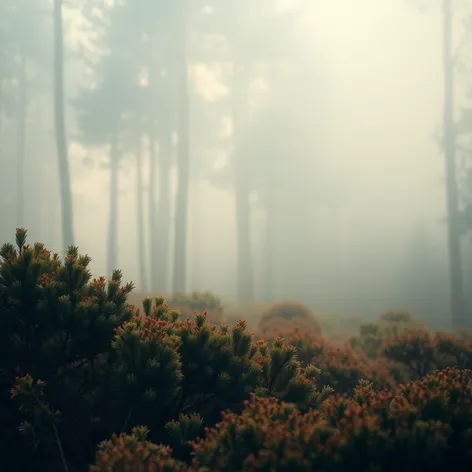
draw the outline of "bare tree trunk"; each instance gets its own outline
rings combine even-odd
[[[71,188],[65,120],[64,89],[64,55],[63,51],[64,45],[63,30],[62,7],[62,0],[54,0],[54,11],[53,15],[54,21],[54,101],[55,123],[55,132],[57,152],[59,168],[60,186],[60,194],[62,213],[62,243],[64,247],[74,244],[72,196]]]
[[[443,0],[443,57],[444,79],[444,141],[447,210],[448,222],[448,244],[450,271],[450,289],[452,321],[457,327],[466,323],[464,308],[463,275],[461,256],[461,243],[460,239],[458,194],[456,172],[455,133],[453,111],[454,103],[453,99],[454,83],[454,63],[452,55],[452,15],[451,0]]]
[[[238,173],[236,177],[235,193],[237,232],[237,297],[239,302],[248,302],[253,301],[254,297],[253,268],[252,259],[251,230],[250,217],[249,190],[246,184],[247,176]]]
[[[17,219],[17,227],[24,227],[25,221],[25,151],[26,129],[26,69],[25,56],[22,51],[20,59],[20,65],[18,89],[19,95],[18,108],[19,106],[19,113],[17,137]]]
[[[275,294],[275,276],[274,269],[275,249],[274,247],[276,231],[275,224],[275,210],[274,191],[271,180],[268,183],[265,208],[266,212],[265,230],[264,259],[264,293],[266,302],[274,302]]]
[[[1,168],[3,168],[4,162],[4,154],[2,144],[2,139],[4,120],[3,112],[4,108],[4,89],[3,91],[4,83],[4,79],[0,77],[0,164]]]
[[[164,126],[162,130],[162,134],[160,138],[159,159],[159,188],[158,219],[157,224],[158,232],[158,245],[156,265],[157,284],[158,290],[164,293],[168,291],[170,259],[170,239],[171,217],[171,197],[170,176],[172,156],[172,139],[170,127]]]
[[[138,258],[140,282],[140,286],[142,290],[147,291],[146,263],[146,259],[144,227],[144,217],[143,200],[144,196],[143,185],[143,148],[141,140],[142,138],[141,133],[138,133],[137,161],[136,162],[136,196],[137,226]]]
[[[110,276],[113,270],[117,268],[117,260],[118,248],[117,244],[118,222],[118,191],[119,169],[119,158],[117,138],[115,135],[112,139],[110,147],[110,170],[109,193],[109,219],[108,234],[107,257],[107,271]]]
[[[187,248],[188,204],[190,171],[189,166],[190,162],[189,157],[189,107],[188,74],[186,51],[186,0],[179,0],[178,4],[179,12],[179,52],[177,56],[178,92],[178,124],[178,147],[177,156],[178,178],[178,187],[176,199],[175,224],[174,263],[173,283],[172,290],[175,292],[184,292],[186,288],[187,268]]]
[[[201,270],[202,266],[201,249],[202,236],[201,231],[200,214],[199,209],[202,208],[201,203],[201,193],[198,186],[198,182],[196,182],[192,189],[191,207],[192,217],[191,219],[192,225],[192,285],[191,290],[196,292],[203,290],[200,280],[202,275]]]
[[[244,165],[247,156],[241,155],[239,138],[242,118],[241,113],[241,109],[245,95],[242,84],[242,77],[240,68],[236,64],[234,68],[233,87],[233,139],[234,143],[233,158],[233,162],[235,174],[235,180],[234,184],[237,234],[237,298],[239,302],[251,302],[254,298],[254,282],[252,253],[251,236],[251,223],[249,197],[250,191],[249,176]]]
[[[157,290],[158,283],[157,282],[157,224],[158,218],[156,218],[156,199],[155,195],[157,164],[156,143],[154,132],[155,120],[150,120],[148,133],[149,141],[149,160],[150,164],[149,183],[148,205],[149,219],[149,236],[150,258],[150,290],[154,292]]]

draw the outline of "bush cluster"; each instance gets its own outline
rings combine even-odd
[[[461,368],[472,369],[472,341],[464,339],[445,333],[430,333],[426,331],[412,331],[406,333],[398,334],[386,342],[383,346],[380,354],[388,359],[403,365],[408,369],[409,378],[414,379],[420,378],[434,370],[444,368],[448,366],[457,366]]]
[[[345,345],[338,345],[310,332],[303,332],[296,325],[291,329],[286,324],[281,327],[274,326],[271,330],[265,331],[264,335],[268,341],[280,337],[296,348],[299,360],[305,365],[310,364],[316,365],[319,370],[315,378],[318,386],[330,386],[338,393],[351,394],[360,380],[370,380],[376,389],[395,389],[398,381],[408,380],[406,375],[399,376],[395,375],[395,364],[386,359],[381,358],[375,359],[369,359],[361,352],[356,351]]]
[[[224,314],[223,305],[221,299],[215,295],[209,292],[193,292],[189,294],[183,293],[174,293],[169,298],[168,303],[171,308],[180,312],[183,319],[188,318],[193,318],[196,313],[203,312],[207,313],[209,321],[216,324],[222,324],[224,321]]]
[[[425,330],[424,323],[420,320],[416,319],[411,313],[403,310],[395,309],[397,310],[390,310],[380,315],[378,322],[371,322],[363,323],[360,327],[359,334],[352,336],[349,340],[351,347],[362,352],[369,358],[377,358],[385,341],[399,334],[410,331]]]
[[[206,431],[205,437],[191,442],[193,460],[190,466],[171,458],[171,450],[154,445],[145,439],[145,431],[115,437],[101,445],[93,471],[144,470],[176,470],[216,472],[292,471],[360,472],[365,471],[413,472],[426,470],[434,472],[447,470],[468,471],[472,466],[472,372],[450,368],[428,375],[422,380],[406,384],[397,395],[384,391],[374,392],[371,384],[362,381],[356,388],[353,397],[336,395],[327,400],[321,409],[302,412],[293,405],[271,398],[251,397],[240,414],[224,412],[221,423]]]
[[[258,324],[258,335],[262,337],[267,337],[267,332],[273,332],[274,328],[283,330],[287,328],[291,331],[295,329],[305,332],[309,332],[317,335],[321,334],[321,325],[312,312],[309,307],[301,303],[294,301],[284,301],[275,304],[268,309],[263,315]]]
[[[66,467],[82,471],[95,454],[96,444],[115,433],[128,432],[139,426],[150,428],[150,440],[171,445],[180,458],[186,458],[189,440],[197,437],[205,426],[215,424],[222,410],[239,411],[251,392],[263,397],[273,397],[295,403],[303,410],[318,406],[330,390],[318,391],[313,380],[316,369],[310,366],[302,367],[296,356],[296,349],[278,340],[270,344],[254,341],[242,320],[232,328],[210,324],[205,313],[198,313],[193,319],[182,320],[179,312],[170,309],[162,298],[144,300],[142,313],[126,302],[127,295],[133,288],[131,284],[122,286],[120,271],[115,271],[111,280],[92,279],[88,266],[90,257],[79,255],[77,248],[70,247],[63,262],[38,243],[31,247],[26,244],[26,230],[17,230],[16,247],[8,243],[1,248],[0,283],[0,349],[1,397],[0,410],[2,439],[0,457],[20,470],[62,470]]]
[[[239,321],[232,326],[211,324],[206,313],[197,312],[205,305],[218,311],[221,304],[209,295],[201,306],[194,302],[195,316],[184,316],[161,298],[144,299],[141,310],[127,302],[134,285],[122,283],[121,271],[114,271],[111,280],[93,278],[89,270],[90,258],[71,246],[63,260],[40,244],[26,245],[26,230],[18,229],[15,244],[5,244],[0,251],[0,470],[121,472],[128,471],[278,471],[443,470],[446,466],[461,471],[472,466],[472,417],[471,342],[451,335],[408,329],[384,336],[374,359],[349,347],[339,347],[322,339],[319,324],[307,306],[291,302],[277,304],[267,311],[260,324],[261,338],[250,334],[244,321]],[[394,363],[401,366],[413,381],[401,386],[392,378]],[[410,319],[384,316],[378,324],[412,324]]]

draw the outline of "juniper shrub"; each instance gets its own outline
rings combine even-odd
[[[222,415],[222,421],[213,428],[206,429],[203,437],[191,443],[194,458],[188,471],[226,472],[283,471],[306,471],[321,470],[329,472],[377,470],[391,472],[397,471],[414,472],[421,470],[438,472],[449,469],[461,472],[470,470],[472,463],[472,371],[449,368],[442,371],[436,371],[422,379],[403,386],[397,395],[387,391],[374,391],[371,384],[365,381],[359,383],[353,397],[337,395],[326,400],[321,409],[301,412],[294,405],[271,398],[262,398],[252,394],[241,414],[227,412]],[[97,464],[113,460],[115,464],[126,462],[136,470],[163,470],[140,468],[145,462],[134,443],[132,448],[118,447],[98,453]],[[118,468],[97,468],[92,472],[125,470]],[[115,444],[126,444],[127,436],[114,439]],[[153,460],[157,466],[162,457]]]
[[[320,324],[308,306],[295,301],[285,301],[275,304],[268,310],[263,315],[258,324],[258,336],[266,338],[266,332],[277,326],[282,328],[289,326],[291,330],[295,328],[305,332],[310,332],[314,334],[321,334],[321,328]]]
[[[448,366],[456,366],[460,368],[472,368],[472,341],[462,339],[446,333],[432,333],[425,331],[413,331],[396,335],[392,338],[384,343],[381,352],[382,355],[391,360],[404,365],[408,370],[411,379],[417,379],[436,369],[444,368]]]
[[[194,318],[196,313],[201,312],[207,312],[209,321],[215,324],[222,324],[225,320],[223,307],[221,299],[215,295],[209,292],[193,292],[189,294],[181,293],[175,293],[168,298],[168,303],[171,308],[180,312],[183,319],[190,318]]]
[[[303,365],[310,364],[316,365],[319,370],[315,377],[318,387],[331,386],[338,393],[352,394],[354,388],[360,380],[365,379],[373,382],[376,389],[395,388],[397,379],[392,374],[393,364],[385,359],[369,359],[360,352],[356,352],[345,345],[338,345],[324,339],[321,336],[303,332],[297,327],[291,328],[286,325],[282,327],[275,327],[271,330],[266,331],[265,335],[270,339],[280,336],[289,344],[295,346],[297,353],[297,357]],[[398,380],[407,380],[406,376],[399,376]]]
[[[424,330],[425,328],[424,323],[420,320],[416,319],[411,313],[403,310],[390,310],[381,314],[378,321],[365,323],[360,326],[359,334],[351,337],[349,341],[352,348],[362,352],[369,358],[375,358],[379,356],[383,344],[387,340],[400,333],[411,331]]]

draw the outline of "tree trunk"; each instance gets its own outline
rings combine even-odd
[[[233,156],[233,162],[235,174],[235,183],[234,183],[237,235],[237,298],[239,302],[249,302],[254,300],[254,290],[251,237],[251,229],[250,206],[249,202],[250,186],[249,182],[250,176],[244,163],[248,156],[241,155],[240,140],[240,129],[242,121],[241,107],[243,106],[245,94],[243,87],[243,79],[240,67],[234,66],[233,89],[233,141],[234,145]]]
[[[200,282],[202,274],[201,275],[202,263],[201,254],[202,242],[200,211],[202,207],[201,202],[201,193],[197,182],[195,182],[192,191],[191,205],[192,223],[192,284],[191,291],[202,291],[203,289]]]
[[[163,293],[168,291],[170,259],[170,240],[171,218],[171,198],[170,175],[171,168],[172,138],[170,127],[164,126],[160,139],[159,156],[159,190],[157,232],[158,238],[157,259],[155,259],[157,280],[157,289]]]
[[[18,99],[18,105],[19,113],[17,137],[17,227],[24,227],[25,223],[25,151],[26,129],[26,116],[27,112],[26,107],[26,71],[25,56],[23,52],[22,52],[20,60],[20,65],[18,89],[19,94]]]
[[[179,51],[177,56],[178,92],[178,144],[177,157],[178,179],[178,187],[176,199],[175,222],[174,267],[172,291],[176,292],[185,292],[186,286],[187,270],[187,243],[188,211],[189,181],[190,177],[189,162],[189,107],[188,74],[186,51],[186,0],[181,0],[178,2],[179,14]]]
[[[453,100],[454,82],[454,63],[452,55],[452,21],[451,0],[443,0],[443,55],[444,89],[444,141],[445,163],[448,239],[449,264],[450,272],[450,297],[452,321],[455,326],[462,326],[466,322],[464,308],[463,277],[461,254],[461,245],[459,227],[459,211],[456,172],[455,137],[453,110],[454,104]]]
[[[156,292],[158,286],[157,279],[157,231],[156,204],[155,190],[156,184],[157,159],[156,152],[156,142],[154,132],[155,120],[150,120],[148,133],[149,139],[149,156],[150,166],[148,202],[149,210],[149,236],[150,258],[150,289],[152,292]]]
[[[143,200],[144,196],[143,185],[143,147],[141,141],[141,133],[139,133],[138,140],[136,168],[136,196],[137,226],[138,260],[139,268],[138,266],[140,279],[139,281],[141,289],[147,292],[146,261],[145,241],[144,230],[144,217]]]
[[[60,196],[62,212],[62,243],[65,248],[70,245],[74,245],[72,195],[70,177],[67,142],[65,124],[64,83],[64,58],[63,49],[64,45],[63,32],[62,7],[62,0],[54,0],[54,10],[53,14],[54,22],[54,99],[55,125],[55,133],[57,153],[59,167],[60,189]]]
[[[264,258],[264,293],[266,302],[271,303],[275,301],[275,283],[274,262],[276,254],[274,246],[276,233],[275,222],[275,211],[276,211],[274,190],[271,182],[269,180],[267,189],[265,211],[266,215],[265,228]]]
[[[115,135],[112,139],[110,147],[110,170],[109,193],[109,219],[108,234],[107,257],[107,272],[110,277],[113,271],[113,270],[117,268],[117,259],[118,249],[117,244],[118,222],[118,190],[119,168],[119,158],[117,138]]]

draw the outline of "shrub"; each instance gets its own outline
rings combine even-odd
[[[425,331],[416,331],[396,335],[385,343],[380,354],[391,360],[402,364],[408,368],[409,372],[410,378],[415,379],[419,378],[436,369],[451,366],[457,366],[461,368],[472,368],[472,342],[444,333],[438,333],[432,334]]]
[[[179,313],[170,309],[162,298],[143,300],[143,315],[126,302],[133,285],[121,286],[121,272],[115,271],[109,283],[103,278],[92,280],[87,267],[91,258],[79,255],[77,248],[70,248],[63,262],[39,244],[30,247],[25,244],[26,231],[17,230],[17,248],[7,244],[1,249],[0,280],[0,404],[3,465],[22,470],[82,470],[93,457],[97,443],[117,432],[127,432],[139,425],[150,428],[150,440],[171,445],[178,457],[187,458],[189,453],[188,441],[201,434],[203,426],[215,424],[222,409],[239,411],[251,392],[295,403],[302,411],[319,406],[331,390],[317,391],[314,380],[315,368],[311,366],[302,367],[296,358],[295,349],[278,340],[270,344],[253,341],[243,321],[231,328],[209,324],[205,313],[197,314],[194,320],[182,320]],[[160,449],[164,457],[166,449]]]
[[[262,337],[266,337],[266,333],[272,330],[275,326],[284,327],[290,327],[290,330],[297,328],[302,331],[308,331],[314,334],[321,334],[321,327],[319,323],[315,318],[308,306],[294,301],[284,301],[274,305],[264,314],[259,322],[258,329],[258,335]]]
[[[380,353],[383,343],[387,340],[398,334],[403,332],[420,330],[424,329],[424,323],[414,318],[409,312],[402,310],[390,310],[380,315],[378,322],[374,322],[362,324],[360,328],[359,334],[350,338],[349,342],[352,348],[360,351],[370,358],[376,358]]]
[[[294,402],[303,410],[317,406],[330,393],[329,389],[318,391],[313,380],[314,368],[310,367],[303,369],[296,359],[294,348],[276,340],[271,346],[263,342],[253,344],[244,322],[239,323],[230,331],[225,325],[218,327],[209,323],[205,314],[197,314],[195,321],[179,319],[179,313],[169,309],[162,299],[156,299],[153,305],[150,300],[144,300],[144,315],[137,314],[118,329],[114,340],[106,400],[101,407],[101,418],[111,431],[126,431],[135,426],[142,425],[150,428],[150,440],[171,444],[180,458],[187,459],[189,452],[187,442],[201,434],[203,424],[212,425],[217,421],[221,410],[239,411],[244,401],[252,391],[261,396],[274,396],[283,400]]]
[[[207,312],[209,321],[215,324],[220,324],[224,322],[224,317],[223,306],[220,298],[209,292],[194,292],[190,294],[180,293],[175,293],[169,298],[168,303],[172,309],[180,311],[183,319],[189,318],[193,318],[197,312]]]
[[[266,331],[266,336],[271,339],[281,335],[287,343],[294,346],[297,351],[297,356],[303,365],[310,364],[316,365],[319,370],[315,377],[318,387],[331,386],[338,393],[352,394],[354,388],[360,380],[365,379],[372,381],[376,389],[395,388],[396,380],[391,374],[392,365],[382,359],[370,360],[361,353],[354,351],[347,346],[340,346],[326,340],[319,336],[302,332],[296,328],[292,331],[288,331],[288,327],[284,326],[285,333],[280,329],[275,328],[271,331]],[[406,380],[405,376],[397,378],[399,380]]]
[[[338,395],[327,400],[321,410],[312,410],[302,413],[293,405],[270,398],[262,398],[252,395],[241,414],[227,412],[215,427],[207,430],[204,437],[192,442],[194,458],[189,471],[226,472],[247,471],[304,471],[321,470],[329,472],[378,470],[392,472],[400,470],[407,472],[422,470],[437,472],[449,469],[462,472],[468,471],[472,465],[472,371],[449,368],[443,371],[437,371],[420,380],[403,386],[398,396],[386,391],[375,392],[369,382],[360,382],[353,398]],[[131,451],[120,450],[120,458],[135,456],[134,471],[145,462]],[[93,469],[95,471],[112,469]]]
[[[222,422],[208,432],[205,438],[194,443],[195,456],[194,467],[206,467],[210,470],[244,471],[249,470],[293,470],[358,471],[371,470],[394,471],[441,470],[450,467],[466,471],[472,464],[472,445],[470,433],[472,426],[472,387],[471,372],[449,369],[443,372],[437,372],[420,381],[405,385],[398,397],[386,392],[374,392],[369,384],[360,383],[353,400],[339,395],[327,401],[323,410],[302,414],[291,406],[272,400],[262,400],[253,398],[241,415],[229,414],[225,415]]]
[[[18,229],[16,233],[16,247],[7,243],[0,249],[0,410],[2,438],[0,456],[8,462],[11,457],[22,471],[22,460],[28,460],[28,452],[33,453],[39,470],[54,470],[55,461],[62,468],[58,447],[63,448],[72,460],[76,460],[81,436],[88,435],[91,441],[88,454],[93,454],[96,429],[93,407],[92,386],[99,371],[98,366],[110,351],[115,329],[132,316],[132,309],[126,302],[126,296],[132,289],[132,284],[121,286],[121,272],[116,270],[108,283],[104,278],[92,279],[89,269],[90,258],[79,254],[77,248],[70,246],[64,260],[46,250],[42,244],[26,245],[26,230]],[[11,388],[14,394],[14,401],[10,397]],[[17,435],[18,426],[22,435]],[[46,466],[41,460],[47,460]]]
[[[95,465],[90,467],[90,472],[119,472],[123,471],[144,472],[183,472],[189,469],[184,463],[172,458],[172,450],[168,446],[156,445],[146,439],[149,431],[144,427],[134,427],[130,435],[113,435],[111,440],[107,440],[100,443]]]

